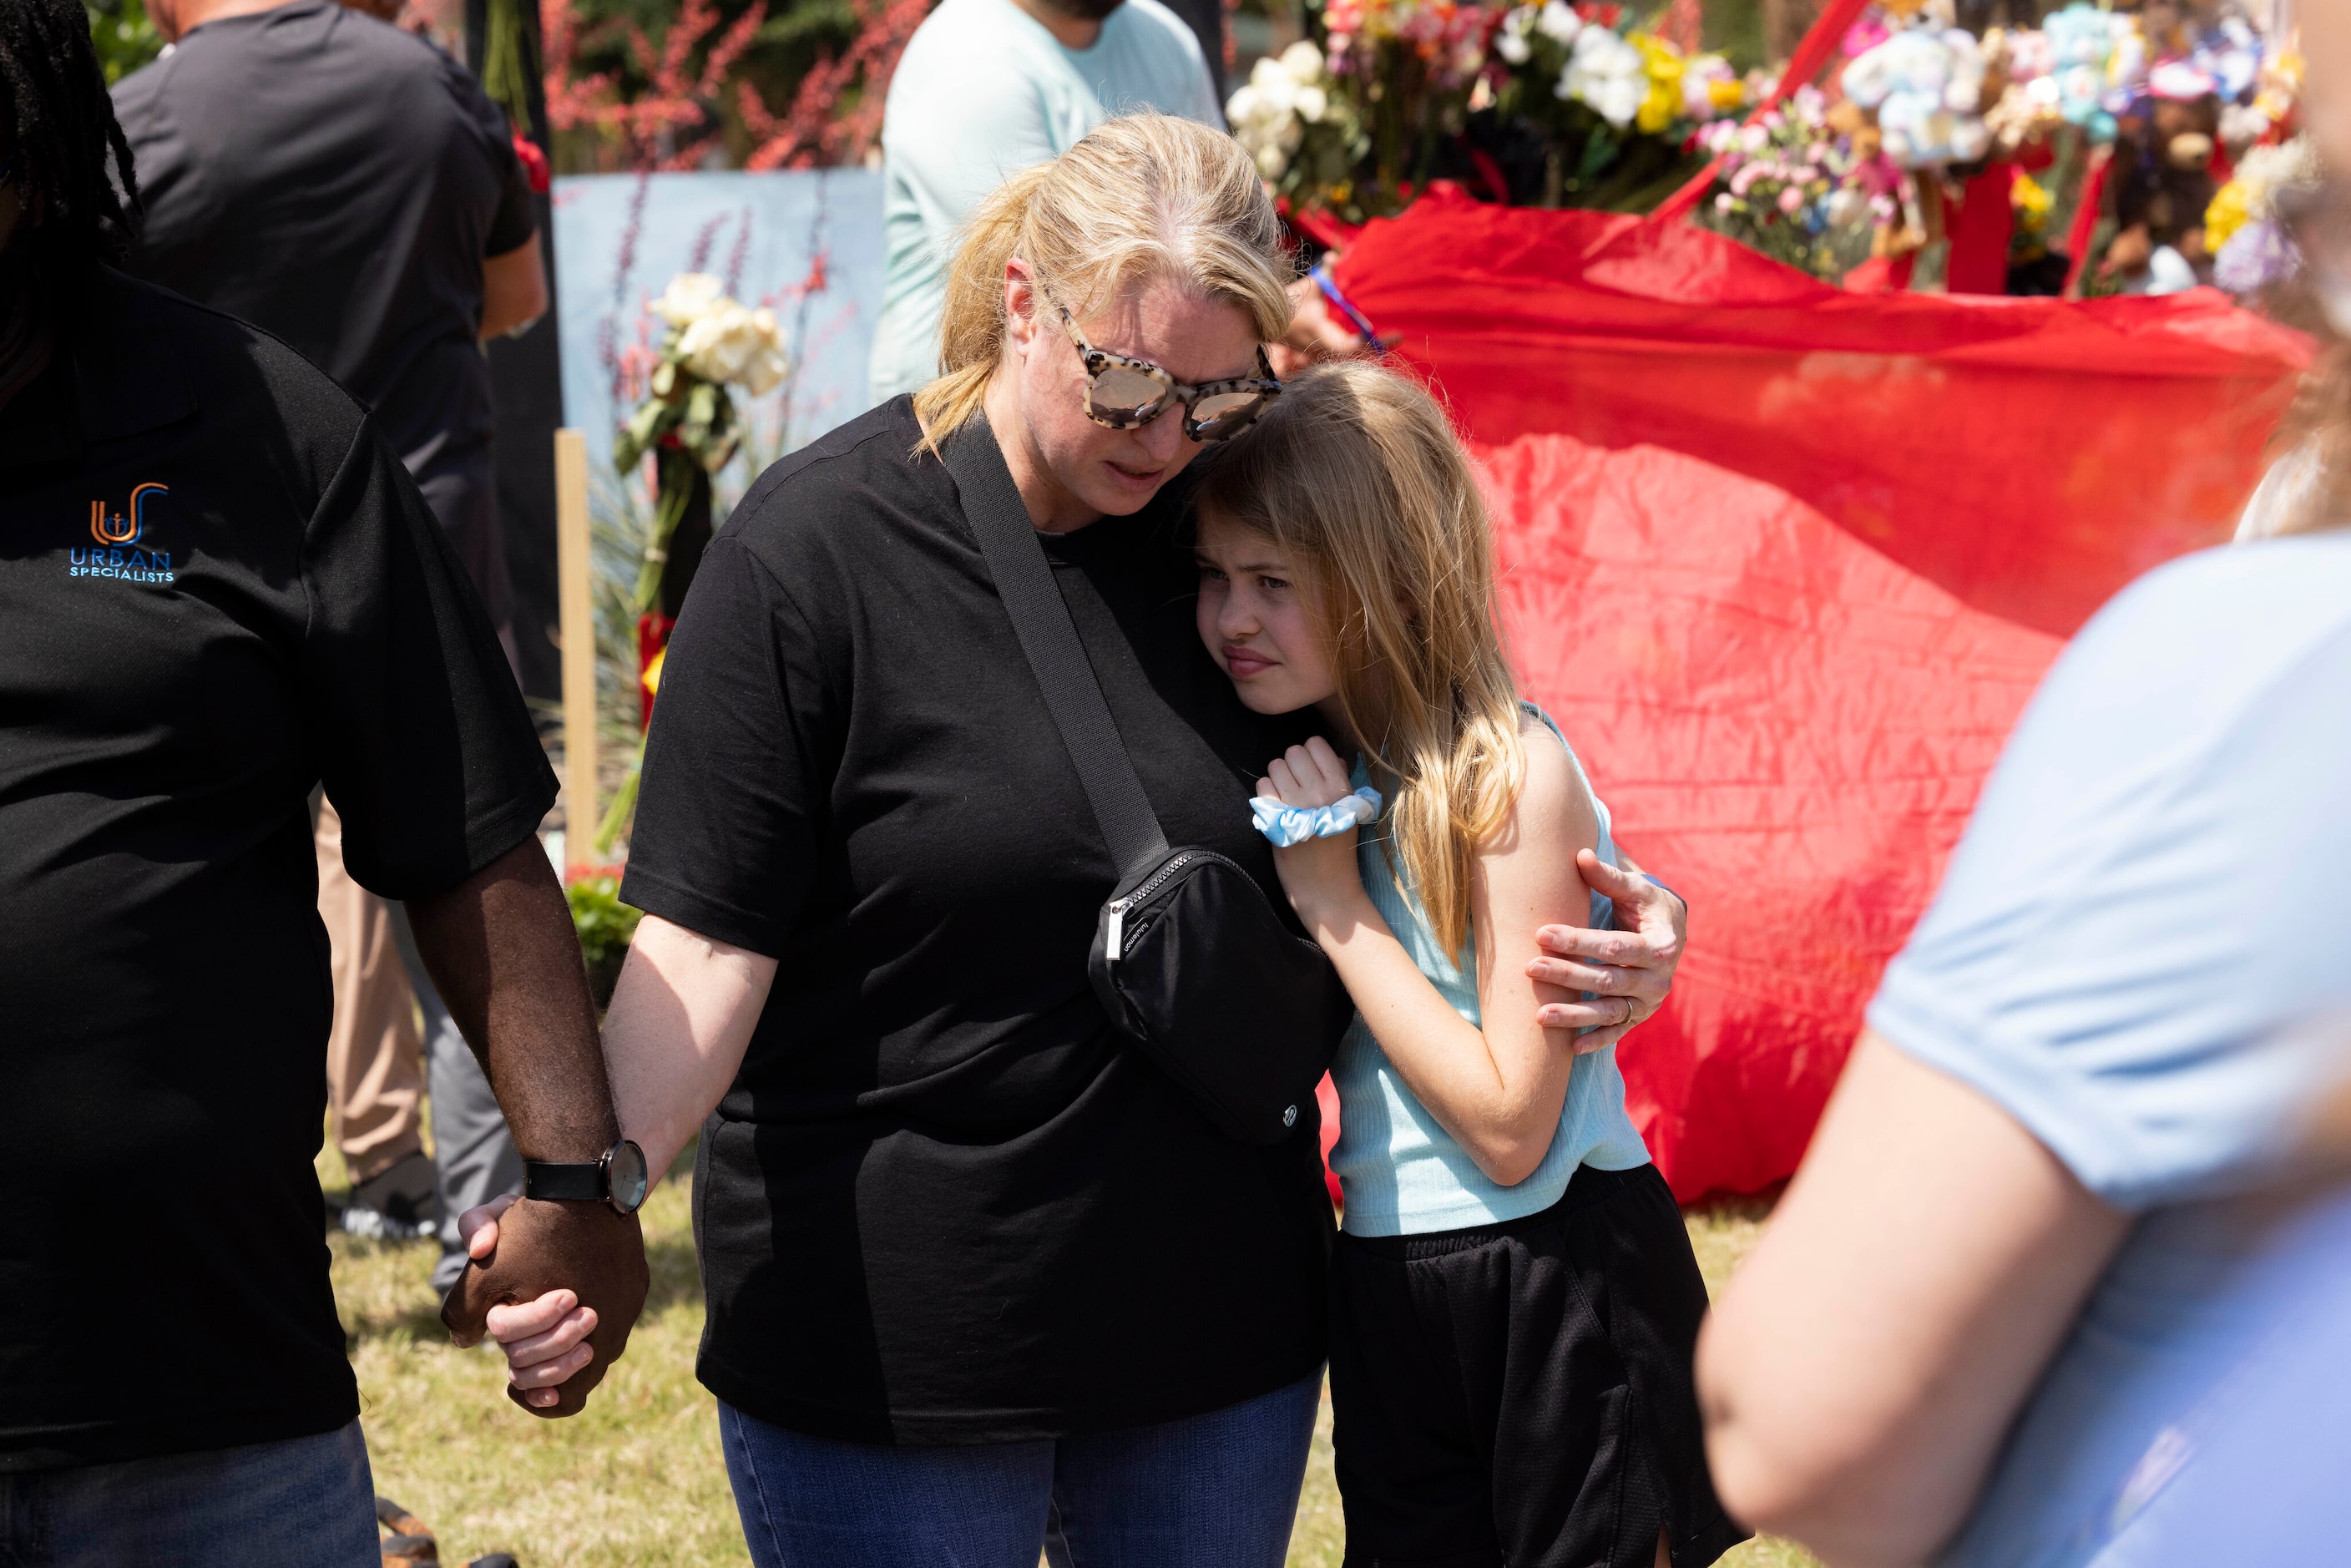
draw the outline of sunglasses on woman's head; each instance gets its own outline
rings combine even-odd
[[[1261,345],[1257,351],[1260,377],[1221,380],[1194,386],[1178,382],[1164,369],[1149,362],[1096,349],[1086,340],[1067,308],[1055,305],[1089,375],[1084,411],[1094,423],[1114,429],[1134,429],[1149,424],[1173,402],[1185,408],[1184,431],[1191,440],[1205,443],[1223,442],[1249,425],[1281,390]]]

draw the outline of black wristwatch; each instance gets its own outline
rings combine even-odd
[[[539,1201],[603,1202],[623,1217],[635,1213],[644,1200],[650,1186],[648,1167],[641,1148],[623,1137],[594,1163],[525,1162],[524,1197]]]

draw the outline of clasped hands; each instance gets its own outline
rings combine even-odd
[[[458,1220],[470,1264],[444,1301],[441,1316],[457,1345],[469,1348],[486,1337],[497,1340],[509,1359],[509,1398],[533,1414],[554,1418],[575,1414],[622,1353],[646,1299],[649,1278],[638,1218],[618,1214],[603,1203],[538,1201],[507,1197],[465,1212]]]
[[[1648,878],[1619,845],[1614,867],[1588,848],[1578,851],[1577,867],[1588,889],[1612,899],[1617,929],[1605,931],[1562,924],[1541,926],[1536,934],[1541,955],[1528,962],[1525,972],[1536,982],[1593,996],[1585,999],[1546,1004],[1536,1010],[1537,1022],[1545,1029],[1581,1030],[1573,1049],[1580,1054],[1614,1045],[1629,1030],[1656,1013],[1669,993],[1687,936],[1687,907],[1679,897]],[[1363,896],[1354,852],[1356,834],[1353,830],[1275,851],[1277,868],[1294,905],[1311,921],[1307,907],[1332,899]],[[1353,790],[1349,769],[1327,742],[1318,737],[1271,761],[1257,792],[1308,810],[1333,803]]]

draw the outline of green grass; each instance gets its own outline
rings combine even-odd
[[[492,1551],[512,1551],[525,1568],[742,1568],[747,1561],[721,1457],[713,1399],[692,1376],[703,1312],[689,1228],[686,1161],[652,1197],[643,1214],[653,1286],[626,1356],[609,1375],[582,1416],[554,1423],[526,1415],[503,1397],[503,1364],[492,1350],[457,1351],[447,1343],[427,1281],[435,1254],[431,1242],[381,1243],[332,1237],[333,1282],[358,1383],[377,1490],[423,1519],[439,1535],[442,1561],[456,1564]],[[1313,1442],[1289,1562],[1295,1568],[1339,1568],[1344,1532],[1332,1474],[1327,1394]],[[1710,1291],[1717,1291],[1760,1232],[1766,1207],[1744,1202],[1691,1213],[1688,1226]],[[1784,1542],[1754,1542],[1724,1558],[1725,1568],[1817,1568],[1811,1558]],[[319,1156],[321,1180],[332,1192],[346,1185],[332,1149]]]

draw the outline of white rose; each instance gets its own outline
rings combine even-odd
[[[1617,78],[1610,80],[1593,98],[1592,105],[1611,125],[1621,131],[1634,120],[1646,97],[1646,83]]]
[[[1514,66],[1525,64],[1531,55],[1531,46],[1519,33],[1506,28],[1496,35],[1494,44],[1496,53],[1507,62]]]
[[[754,312],[729,299],[722,299],[718,306],[686,328],[677,345],[678,357],[693,373],[709,382],[726,382],[741,380],[759,351],[772,345],[772,328],[763,331]]]
[[[1562,43],[1573,43],[1583,30],[1583,24],[1571,6],[1562,0],[1548,0],[1541,8],[1535,25],[1545,36]]]
[[[1259,59],[1253,68],[1249,85],[1254,89],[1262,111],[1287,114],[1294,108],[1299,84],[1278,60],[1269,57]]]
[[[1557,97],[1583,101],[1620,131],[1633,120],[1647,93],[1646,68],[1640,50],[1609,29],[1595,26],[1584,29],[1575,41],[1569,63],[1554,90]]]
[[[1328,110],[1328,99],[1325,90],[1317,84],[1300,87],[1297,96],[1296,111],[1299,117],[1309,123],[1319,123]]]
[[[750,312],[751,321],[764,340],[750,357],[738,379],[747,393],[753,396],[765,395],[781,382],[789,371],[789,362],[782,345],[780,330],[773,311],[764,307]]]
[[[687,328],[704,317],[725,299],[722,282],[716,276],[702,273],[688,273],[674,276],[664,295],[648,308],[652,313],[660,314],[672,328]]]
[[[1279,181],[1287,170],[1289,161],[1288,156],[1279,145],[1270,142],[1258,147],[1254,155],[1254,162],[1260,174],[1267,180]]]
[[[1280,57],[1281,68],[1301,86],[1318,82],[1324,74],[1325,66],[1322,55],[1317,45],[1310,39],[1301,39],[1286,48]]]
[[[1238,132],[1240,127],[1253,120],[1258,111],[1258,97],[1253,85],[1245,82],[1229,96],[1226,108],[1227,120]]]

